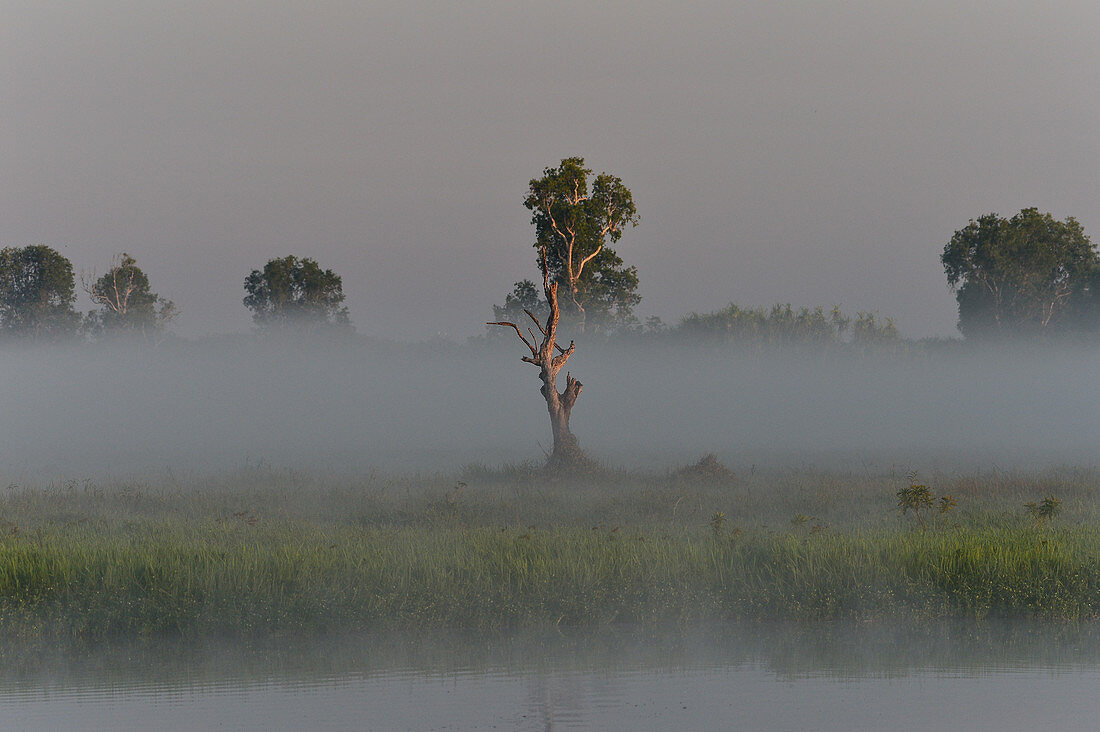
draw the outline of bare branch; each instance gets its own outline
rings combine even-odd
[[[564,365],[575,351],[575,345],[573,341],[571,341],[569,347],[563,350],[559,356],[552,358],[551,367],[555,373]]]
[[[524,311],[534,322],[544,337],[547,334],[545,329],[537,317],[528,309],[524,309]]]
[[[95,302],[95,296],[93,284],[95,280],[95,273],[94,270],[90,276],[84,271],[81,272],[81,285],[84,292]]]
[[[566,382],[566,386],[560,397],[564,408],[570,411],[577,399],[583,387],[581,383],[573,377],[567,371]]]
[[[509,322],[487,322],[486,325],[495,325],[499,326],[510,327],[514,329],[521,340],[528,348],[533,356],[537,356],[539,351],[526,339],[516,324]],[[536,363],[535,361],[527,359],[529,358],[524,356],[523,360],[532,363]]]

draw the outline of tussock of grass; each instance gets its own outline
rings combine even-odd
[[[680,468],[673,473],[674,476],[686,481],[700,481],[718,483],[730,483],[736,481],[736,475],[727,466],[720,462],[715,454],[709,453],[704,455],[694,464]]]
[[[999,494],[968,478],[942,481],[935,489],[959,496],[959,510],[924,531],[895,509],[896,480],[788,473],[720,482],[610,472],[570,487],[469,472],[460,477],[328,479],[250,470],[234,476],[101,486],[86,483],[11,489],[0,500],[0,634],[79,638],[214,634],[245,636],[362,629],[476,628],[739,619],[847,619],[1017,616],[1081,620],[1100,616],[1100,529],[1092,509],[1100,482],[1087,472],[999,478]],[[1024,500],[1057,493],[1067,508],[1054,521],[1038,525],[1024,510]]]

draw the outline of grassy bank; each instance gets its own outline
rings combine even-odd
[[[1100,482],[1089,472],[1001,477],[999,493],[973,476],[944,480],[936,492],[953,490],[960,506],[925,531],[895,509],[894,478],[786,474],[764,478],[607,475],[567,485],[549,485],[522,472],[468,473],[461,478],[325,479],[258,470],[220,478],[100,485],[84,482],[9,488],[0,502],[0,634],[83,638],[214,633],[242,636],[354,629],[649,623],[719,619],[848,619],[1016,616],[1080,620],[1100,616],[1100,527],[1091,511]],[[1055,521],[1038,524],[1024,511],[1023,500],[1059,492],[1066,509]]]

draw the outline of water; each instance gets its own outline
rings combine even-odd
[[[480,635],[445,633],[343,637],[310,642],[272,641],[249,645],[230,643],[149,643],[70,653],[28,643],[5,647],[0,681],[0,717],[3,729],[173,730],[428,729],[680,729],[968,730],[1095,729],[1100,707],[1100,628],[1032,625],[955,624],[916,628],[814,624],[764,626],[725,625],[657,633],[625,629]]]

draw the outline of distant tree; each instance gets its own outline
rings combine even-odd
[[[1100,257],[1082,278],[1083,284],[1073,297],[1068,311],[1065,316],[1066,326],[1075,331],[1089,331],[1094,333],[1100,329]]]
[[[492,305],[495,321],[526,322],[525,313],[530,312],[534,314],[537,320],[544,320],[548,312],[548,307],[545,301],[541,299],[534,283],[530,280],[524,280],[515,283],[513,291],[507,295],[503,306]],[[490,328],[490,332],[504,333],[495,328]]]
[[[777,304],[769,310],[762,308],[744,309],[732,303],[725,308],[711,313],[692,313],[683,318],[676,331],[695,340],[750,345],[783,345],[806,344],[822,346],[838,343],[852,321],[835,306],[828,314],[822,307],[793,309],[790,304]]]
[[[19,248],[5,248],[0,251],[0,326],[6,333],[33,340],[64,338],[76,334],[81,318],[73,308],[75,297],[73,268],[69,260],[53,249],[43,244]]]
[[[253,270],[245,280],[244,287],[247,294],[242,302],[251,311],[254,322],[263,329],[285,326],[290,326],[313,330],[320,328],[350,328],[348,309],[340,304],[345,300],[341,278],[331,270],[322,270],[314,259],[288,256],[283,258],[270,260],[262,270]]]
[[[576,320],[578,331],[607,329],[618,323],[631,322],[633,309],[641,299],[636,293],[638,282],[636,268],[624,266],[623,261],[607,244],[619,242],[626,225],[636,226],[638,217],[631,193],[617,177],[603,172],[590,181],[592,171],[584,166],[583,157],[564,158],[558,167],[545,169],[542,177],[531,180],[524,204],[532,213],[532,221],[536,229],[535,248],[539,251],[538,267],[562,288],[567,314]]]
[[[969,222],[968,226],[956,232],[945,248],[941,259],[950,286],[955,290],[959,311],[959,329],[967,338],[1046,331],[1064,324],[1085,292],[1098,262],[1097,252],[1078,222],[1072,218],[1057,222],[1049,213],[1041,213],[1035,208],[1026,208],[1008,220],[991,213]]]
[[[93,302],[101,306],[99,310],[89,312],[85,322],[85,329],[95,337],[106,337],[118,335],[135,335],[158,342],[163,335],[169,322],[179,313],[173,302],[165,299],[150,290],[148,278],[129,254],[123,253],[115,257],[107,273],[95,280],[82,280],[83,289]]]
[[[901,338],[897,328],[892,318],[886,318],[877,322],[875,313],[860,311],[854,323],[852,339],[854,344],[865,346],[869,345],[876,346],[897,344],[901,343]]]

